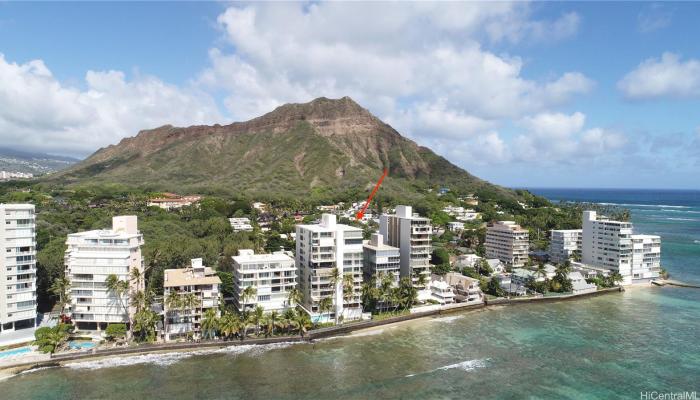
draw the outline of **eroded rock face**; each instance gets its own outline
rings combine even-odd
[[[245,122],[237,122],[227,125],[176,127],[169,125],[139,132],[136,136],[124,139],[118,144],[101,149],[83,162],[59,175],[71,181],[92,179],[139,184],[144,183],[159,187],[171,187],[183,181],[197,183],[203,180],[219,185],[229,184],[238,188],[270,187],[272,182],[287,184],[289,190],[306,190],[313,187],[353,185],[361,187],[367,182],[374,182],[384,168],[389,169],[391,177],[412,180],[419,179],[434,185],[449,179],[470,184],[486,184],[431,151],[406,138],[348,97],[330,99],[322,97],[307,103],[282,105],[269,113]]]

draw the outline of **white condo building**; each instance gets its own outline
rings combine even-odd
[[[337,224],[335,215],[323,213],[319,224],[301,225],[296,225],[296,264],[299,276],[298,280],[300,289],[304,296],[304,307],[313,314],[319,313],[319,302],[324,298],[336,296],[333,300],[334,309],[328,317],[333,318],[342,316],[345,320],[360,319],[362,310],[361,303],[362,267],[363,263],[363,234],[362,229],[342,224]],[[346,276],[352,276],[353,282],[353,297],[343,300],[343,281]],[[331,280],[331,274],[334,267],[338,270],[340,277],[334,289]]]
[[[238,256],[233,256],[234,298],[234,303],[240,312],[247,308],[253,308],[259,305],[267,311],[282,311],[290,306],[288,298],[291,290],[297,286],[297,270],[294,259],[280,251],[270,254],[255,254],[253,249],[241,249]],[[244,289],[252,286],[257,290],[254,298],[244,298]]]
[[[65,275],[70,283],[71,304],[67,313],[79,329],[104,329],[108,323],[128,323],[135,310],[130,304],[130,293],[143,289],[144,283],[142,279],[139,287],[131,278],[131,271],[135,269],[140,270],[142,274],[144,269],[141,248],[143,244],[143,235],[137,230],[137,216],[114,216],[111,230],[95,230],[69,234],[67,238],[67,248],[65,256]],[[107,276],[115,274],[119,280],[129,282],[129,291],[120,298],[106,287]]]
[[[633,252],[632,257],[632,269],[631,273],[633,281],[644,281],[658,279],[661,267],[660,263],[661,257],[661,236],[653,235],[632,234],[632,241]]]
[[[595,211],[584,211],[583,216],[582,263],[615,271],[623,277],[622,284],[627,284],[647,282],[658,277],[660,268],[660,237],[651,235],[633,235],[633,225],[628,222],[610,220],[603,216],[598,216]]]
[[[576,255],[580,256],[582,247],[582,237],[583,233],[582,229],[573,229],[569,230],[550,230],[550,244],[548,252],[550,257],[550,261],[554,263],[564,263]]]
[[[385,244],[382,235],[374,233],[369,241],[365,241],[363,245],[363,270],[365,279],[369,281],[371,278],[375,278],[377,287],[381,284],[380,279],[380,275],[384,274],[388,274],[392,276],[393,284],[397,288],[400,276],[400,252],[399,248],[393,247]]]
[[[164,337],[166,341],[186,338],[190,334],[196,339],[202,336],[201,326],[204,313],[209,309],[217,310],[215,315],[219,316],[219,301],[221,280],[211,268],[204,266],[201,258],[191,259],[191,266],[187,268],[175,269],[168,269],[164,271]],[[173,292],[179,296],[179,301],[172,305],[169,299],[173,298]],[[186,299],[193,298],[197,300],[190,304]]]
[[[529,243],[529,231],[519,226],[513,221],[497,221],[488,225],[486,233],[485,243],[486,257],[490,259],[495,258],[515,268],[522,267],[528,259]]]
[[[431,249],[431,236],[432,228],[429,219],[413,213],[411,206],[400,205],[396,207],[395,214],[384,214],[380,216],[380,233],[383,237],[386,244],[400,249],[400,277],[411,277],[414,285],[424,290],[426,286],[419,286],[417,281],[416,274],[424,275],[426,283],[430,281],[431,271],[430,259]]]
[[[0,287],[0,334],[24,328],[35,327],[37,302],[36,295],[36,276],[35,207],[30,204],[0,204],[0,245],[5,251],[5,255],[2,259],[0,269],[0,279],[2,283]]]

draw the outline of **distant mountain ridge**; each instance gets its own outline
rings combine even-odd
[[[68,157],[35,152],[26,151],[9,148],[0,148],[0,170],[5,171],[12,172],[31,173],[35,175],[39,175],[57,171],[66,168],[79,162],[79,159]]]
[[[479,179],[425,148],[406,138],[348,97],[337,99],[318,98],[308,103],[283,105],[264,115],[245,122],[237,122],[227,125],[176,127],[169,125],[140,132],[136,135],[99,150],[85,160],[55,176],[67,184],[118,183],[160,190],[239,193],[271,197],[300,196],[311,193],[331,195],[340,191],[363,191],[372,186],[386,167],[389,174],[382,191],[399,194],[410,194],[429,187],[446,186],[463,191],[488,190],[511,196],[513,192]]]

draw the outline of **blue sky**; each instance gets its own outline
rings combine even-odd
[[[337,97],[348,95],[412,139],[432,149],[480,177],[508,186],[700,188],[700,46],[696,45],[700,32],[700,3],[408,3],[398,4],[336,3],[9,3],[0,4],[0,139],[9,146],[80,157],[148,128],[168,123],[179,125],[224,123],[252,118],[287,102],[304,102],[320,96]]]

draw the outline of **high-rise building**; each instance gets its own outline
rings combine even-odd
[[[36,296],[36,242],[34,205],[28,204],[0,204],[0,247],[6,251],[0,262],[0,318],[0,334],[13,331],[17,329],[30,328],[35,326],[37,301]]]
[[[185,338],[189,335],[196,339],[202,338],[202,321],[204,313],[210,309],[214,309],[219,317],[219,299],[221,280],[211,268],[204,266],[201,258],[191,259],[191,266],[187,268],[165,270],[163,283],[164,293],[164,335],[166,341]]]
[[[387,274],[392,277],[393,285],[398,286],[400,275],[400,249],[385,244],[382,235],[376,233],[371,235],[371,239],[363,244],[363,273],[365,280],[375,279],[378,287],[381,283],[381,279],[382,275]]]
[[[398,205],[395,214],[384,214],[380,216],[380,233],[383,237],[385,245],[400,248],[400,277],[411,277],[414,285],[420,289],[424,289],[427,285],[421,285],[418,278],[421,274],[426,284],[430,281],[431,271],[430,259],[431,249],[431,238],[432,228],[429,219],[413,213],[412,206]]]
[[[485,243],[486,257],[490,259],[498,259],[514,268],[522,267],[528,259],[529,241],[529,231],[519,226],[513,221],[498,221],[488,224],[486,234]]]
[[[108,323],[128,323],[136,310],[130,304],[130,294],[144,288],[144,278],[138,281],[132,280],[132,270],[138,270],[142,276],[144,269],[141,247],[144,243],[142,234],[137,230],[137,216],[114,216],[111,230],[95,230],[69,234],[67,238],[67,248],[65,256],[65,276],[69,279],[71,303],[67,313],[79,329],[94,330],[104,329]],[[114,275],[121,281],[128,282],[129,289],[119,296],[117,292],[108,288],[106,282],[109,275]]]
[[[563,263],[573,257],[581,255],[582,241],[582,229],[573,229],[569,230],[550,230],[550,244],[548,252],[549,253],[550,261],[554,263]]]
[[[336,216],[331,214],[322,214],[320,224],[296,225],[296,264],[299,276],[298,280],[300,289],[304,296],[303,307],[319,318],[329,317],[334,318],[342,317],[346,320],[361,318],[361,299],[362,270],[363,256],[363,233],[361,228],[336,223]],[[332,298],[333,309],[329,312],[324,310],[324,316],[317,315],[320,311],[319,304],[323,298]],[[352,295],[344,296],[344,283],[345,279],[352,279]],[[335,268],[339,277],[333,286],[333,272]]]
[[[632,268],[631,273],[633,282],[642,282],[655,279],[659,277],[660,270],[661,250],[661,236],[653,235],[632,234],[632,241],[633,252],[632,257]]]
[[[259,305],[267,311],[281,311],[290,306],[288,297],[291,290],[297,286],[297,271],[294,259],[280,251],[272,254],[255,254],[253,249],[241,249],[238,256],[233,256],[234,296],[234,303],[240,312],[247,308],[253,308]],[[255,296],[247,299],[243,291],[248,287],[255,287]]]
[[[629,222],[611,220],[603,216],[598,216],[595,211],[583,211],[582,263],[615,271],[623,277],[622,284],[628,284],[649,281],[659,276],[660,264],[660,237],[652,235],[633,235],[633,224]]]

